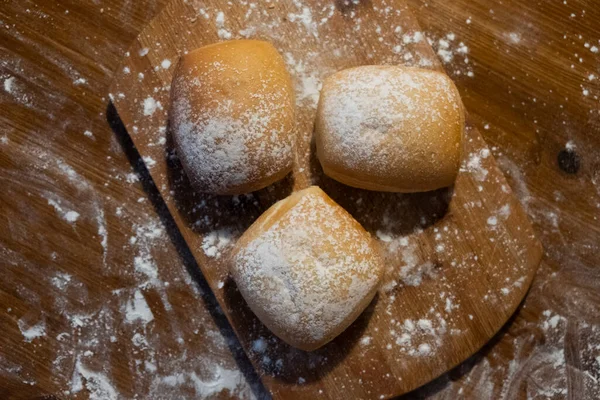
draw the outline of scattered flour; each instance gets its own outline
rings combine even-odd
[[[229,229],[219,229],[210,232],[203,238],[202,248],[205,254],[209,257],[216,258],[220,258],[223,251],[232,244],[232,239],[236,236],[236,232]]]
[[[225,16],[223,12],[219,11],[216,16],[215,25],[216,23],[218,37],[221,39],[228,40],[232,38],[232,33],[226,29],[225,28]]]
[[[154,167],[156,164],[156,162],[152,157],[148,156],[144,156],[143,159],[144,162],[147,167],[150,168]]]
[[[420,262],[420,258],[417,254],[417,248],[415,244],[411,242],[411,244],[405,247],[402,251],[402,263],[400,267],[400,278],[403,283],[409,286],[419,286],[422,282],[424,278],[429,276],[431,277],[435,276],[435,271],[434,264],[430,261]]]
[[[253,37],[257,30],[257,28],[253,26],[251,26],[244,29],[242,29],[238,31],[239,35],[245,38],[248,38]]]
[[[89,400],[117,400],[119,397],[118,393],[108,377],[102,373],[92,371],[83,366],[79,357],[76,361],[72,377],[71,388],[71,393],[78,393],[85,388],[89,391]]]
[[[14,101],[18,102],[18,103],[30,108],[32,105],[32,96],[24,91],[24,90],[17,85],[15,76],[10,76],[5,78],[3,82],[4,91],[10,95]]]
[[[521,34],[516,32],[511,32],[505,35],[512,44],[518,44],[521,42],[522,38]]]
[[[55,287],[61,290],[63,290],[67,287],[70,282],[72,278],[72,276],[68,274],[60,272],[57,272],[54,278],[52,278],[52,282]]]
[[[376,233],[377,238],[382,241],[388,243],[393,241],[393,236],[391,236],[391,235],[381,231],[382,230],[378,230]]]
[[[252,343],[252,350],[257,353],[264,353],[266,350],[268,346],[267,341],[262,338],[261,338],[254,340]]]
[[[509,204],[506,204],[502,206],[498,212],[498,214],[503,220],[507,220],[511,213],[511,209]]]
[[[319,99],[322,83],[315,71],[309,71],[306,64],[302,61],[296,60],[292,54],[288,52],[284,54],[285,60],[289,70],[296,79],[296,99],[298,106],[302,106],[307,100],[310,107],[316,107]]]
[[[126,182],[129,183],[134,183],[139,181],[139,176],[135,173],[128,173],[125,177]]]
[[[416,321],[409,319],[402,321],[392,320],[390,327],[390,334],[394,344],[399,351],[406,355],[413,356],[426,356],[435,353],[437,347],[442,344],[443,338],[448,331],[446,320],[437,312],[432,320],[423,318]]]
[[[212,372],[212,376],[208,378],[201,378],[195,371],[187,372],[179,372],[173,375],[165,376],[159,378],[159,385],[175,387],[190,383],[194,389],[196,397],[204,399],[213,397],[218,394],[228,391],[231,395],[236,394],[242,398],[248,398],[251,394],[248,387],[244,388],[245,382],[243,375],[240,370],[230,370],[217,365]]]
[[[423,343],[418,346],[418,351],[420,355],[427,355],[431,353],[431,347],[429,344]]]
[[[313,19],[312,12],[310,8],[305,6],[301,6],[297,1],[296,6],[300,8],[299,12],[295,13],[288,13],[287,17],[290,22],[297,23],[303,26],[308,33],[316,38],[319,36],[318,31],[318,25]]]
[[[143,114],[146,116],[152,116],[157,109],[162,110],[162,106],[160,102],[157,102],[154,98],[150,97],[147,97],[143,102]]]
[[[142,324],[146,324],[150,322],[155,318],[147,303],[144,296],[140,290],[135,290],[133,297],[126,305],[125,310],[125,317],[128,322],[132,323],[140,320]]]
[[[18,322],[18,326],[26,342],[31,342],[35,339],[45,336],[46,332],[46,328],[45,323],[41,321],[34,325],[29,325],[21,319]]]
[[[70,223],[74,223],[75,222],[79,219],[80,215],[78,212],[71,210],[64,210],[62,206],[61,208],[60,202],[59,200],[55,200],[48,198],[47,197],[48,204],[52,206],[59,215],[66,221]]]
[[[152,282],[158,278],[158,271],[157,266],[153,258],[148,254],[143,255],[134,257],[134,265],[135,271],[142,274],[146,276],[148,280]]]
[[[474,73],[472,67],[468,54],[469,54],[469,47],[463,42],[457,39],[456,35],[451,32],[438,39],[430,38],[427,39],[429,43],[434,49],[441,60],[446,66],[448,72],[455,76],[463,76],[474,77]]]
[[[553,312],[550,310],[546,310],[542,313],[546,318],[542,323],[542,328],[547,331],[547,330],[552,329],[556,329],[561,321],[566,320],[563,316],[556,314],[553,315]]]
[[[422,32],[418,31],[412,33],[407,33],[402,36],[402,41],[405,45],[410,44],[418,43],[422,41],[425,38]]]
[[[106,227],[106,222],[104,214],[104,210],[101,209],[97,210],[96,220],[98,227],[98,234],[101,239],[101,244],[103,251],[103,263],[106,264],[106,260],[108,252],[108,233]]]
[[[72,223],[73,222],[74,222],[79,218],[80,214],[74,211],[68,211],[64,216],[65,220]]]
[[[461,172],[467,172],[472,174],[476,180],[481,182],[485,181],[488,175],[489,171],[482,166],[482,160],[488,158],[490,154],[489,149],[485,148],[477,152],[471,153],[468,159],[466,159],[466,164],[461,165]]]
[[[372,337],[370,336],[365,336],[361,338],[360,343],[361,345],[366,346],[370,344],[372,340]]]
[[[4,90],[8,93],[13,93],[13,88],[15,80],[15,77],[9,77],[4,80]]]

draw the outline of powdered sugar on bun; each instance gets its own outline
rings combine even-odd
[[[220,43],[201,48],[182,57],[175,73],[172,85],[172,103],[170,111],[170,120],[177,151],[186,172],[198,191],[220,194],[240,194],[260,189],[285,176],[292,169],[292,148],[295,124],[293,88],[283,60],[271,44],[259,41],[244,40]]]
[[[390,66],[364,66],[341,71],[334,74],[325,81],[319,104],[316,127],[318,156],[326,174],[348,185],[366,189],[399,192],[411,192],[437,189],[452,184],[458,173],[464,124],[464,113],[458,92],[452,81],[444,74],[428,70]]]
[[[261,216],[240,239],[233,253],[231,271],[237,286],[252,310],[271,331],[293,346],[306,350],[313,350],[330,341],[352,323],[370,302],[374,295],[383,272],[383,267],[375,245],[368,233],[342,208],[334,202],[319,187],[312,187],[296,193],[274,205]]]

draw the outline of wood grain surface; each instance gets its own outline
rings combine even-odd
[[[266,397],[238,346],[209,292],[188,279],[197,266],[173,233],[162,207],[131,145],[106,124],[107,87],[130,42],[165,2],[138,2],[111,0],[93,4],[7,1],[1,4],[0,120],[1,208],[0,326],[5,330],[0,340],[0,385],[2,398],[39,398],[49,395],[66,398],[111,398],[233,397]],[[409,1],[449,74],[455,79],[475,125],[480,129],[544,243],[545,257],[527,298],[514,318],[488,346],[461,366],[408,396],[412,398],[475,398],[479,399],[550,398],[596,399],[600,394],[600,346],[598,246],[599,179],[598,106],[600,58],[593,50],[600,37],[597,5],[590,1],[544,2],[469,0],[447,1]],[[170,284],[163,290],[173,309],[164,313],[161,290],[146,285],[147,277],[135,269],[137,256],[162,266],[157,280]],[[154,315],[154,322],[127,321],[124,310],[139,288]],[[74,224],[66,219],[69,211],[80,212]],[[88,184],[84,191],[75,186],[73,177]],[[153,234],[153,223],[165,231]],[[144,243],[131,243],[133,238],[146,238]],[[462,41],[468,52],[457,52]],[[133,223],[146,227],[138,233]]]
[[[301,5],[287,1],[273,2],[270,7],[256,11],[248,4],[226,6],[217,2],[189,3],[177,0],[168,4],[158,17],[145,28],[129,51],[110,91],[115,106],[203,273],[264,384],[276,399],[307,398],[321,395],[327,398],[385,398],[406,393],[446,372],[482,347],[506,322],[527,292],[541,256],[541,249],[522,210],[476,129],[467,126],[462,168],[454,188],[428,193],[403,195],[356,190],[325,177],[316,158],[312,141],[319,82],[334,71],[363,64],[396,64],[439,68],[438,61],[405,3],[378,2],[344,5],[313,1]],[[308,353],[294,349],[277,339],[251,313],[229,277],[227,261],[230,248],[250,224],[275,201],[315,183],[349,211],[378,240],[385,253],[386,271],[383,287],[369,308],[343,335],[321,349]],[[271,41],[286,60],[297,90],[297,141],[293,176],[248,196],[213,196],[194,193],[174,152],[167,119],[172,73],[180,54],[220,40],[246,37]],[[394,27],[384,33],[378,26]]]

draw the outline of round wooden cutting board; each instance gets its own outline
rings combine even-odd
[[[467,123],[462,169],[453,188],[409,195],[371,192],[347,187],[324,176],[315,155],[311,138],[320,85],[324,77],[340,69],[367,64],[396,64],[441,69],[439,62],[403,1],[305,1],[293,0],[249,2],[174,0],[139,35],[121,66],[111,90],[111,98],[170,211],[250,359],[274,398],[385,398],[406,393],[449,370],[481,348],[509,319],[527,292],[541,257],[541,248],[524,213],[478,131]],[[387,271],[382,288],[370,306],[352,326],[330,344],[310,354],[291,348],[273,336],[248,309],[227,273],[226,257],[234,242],[252,222],[276,200],[315,183],[352,214],[379,241],[386,258]],[[247,38],[271,41],[284,57],[296,85],[298,134],[294,173],[285,180],[258,192],[244,196],[218,197],[193,192],[173,152],[167,117],[170,83],[176,62],[182,53],[216,41]]]

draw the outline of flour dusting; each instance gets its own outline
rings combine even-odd
[[[146,116],[152,116],[157,109],[162,111],[162,106],[160,102],[158,102],[152,97],[147,97],[143,102],[143,114]]]
[[[9,77],[4,80],[4,90],[8,93],[13,93],[13,89],[15,80],[15,77]]]
[[[236,231],[233,231],[229,229],[219,229],[209,232],[204,238],[202,244],[202,249],[208,257],[216,258],[220,258],[222,252],[232,244],[232,240],[238,235]]]
[[[74,223],[79,219],[80,215],[78,212],[71,210],[65,210],[60,204],[60,200],[56,201],[50,198],[47,199],[49,205],[51,205],[60,216],[66,221],[70,223]]]
[[[135,290],[133,297],[126,305],[125,312],[125,317],[128,322],[132,323],[138,321],[144,324],[151,322],[155,318],[147,303],[144,296],[140,290]]]
[[[41,321],[33,325],[26,324],[22,319],[18,321],[18,326],[26,342],[31,342],[35,339],[45,336],[46,332],[46,328],[45,323]]]
[[[104,373],[96,372],[89,369],[84,366],[79,358],[76,361],[72,377],[71,390],[72,393],[78,393],[85,388],[89,391],[89,400],[117,400],[119,397],[118,393],[111,381]]]

